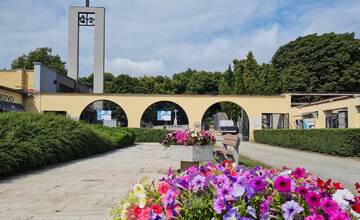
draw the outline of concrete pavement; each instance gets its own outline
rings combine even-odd
[[[130,147],[113,151],[92,157],[74,161],[21,175],[0,181],[0,219],[13,220],[22,220],[26,219],[37,220],[100,220],[107,219],[108,209],[116,204],[122,196],[126,195],[132,185],[145,176],[155,179],[166,174],[168,167],[178,168],[179,164],[170,160],[168,150],[158,144],[143,143]],[[240,154],[265,163],[271,166],[280,168],[284,165],[291,167],[301,166],[321,177],[329,177],[336,181],[340,181],[349,186],[360,180],[360,160],[356,159],[336,157],[314,153],[293,150],[248,142],[242,142],[240,146]]]
[[[78,160],[4,180],[0,180],[0,220],[7,220],[17,219],[22,220],[28,219],[35,220],[102,220],[107,219],[108,209],[113,206],[119,201],[120,197],[126,195],[131,188],[133,184],[145,176],[154,179],[166,174],[169,166],[176,167],[180,166],[169,159],[168,150],[158,144],[139,144],[135,146],[113,151],[92,157]]]
[[[351,158],[339,157],[316,153],[312,152],[308,152],[284,148],[249,142],[241,142],[239,150],[240,155],[243,155],[252,159],[260,161],[273,167],[280,168],[286,166],[293,168],[299,166],[303,167],[322,178],[330,178],[335,181],[340,181],[348,187],[354,189],[353,185],[357,182],[360,182],[360,158]]]

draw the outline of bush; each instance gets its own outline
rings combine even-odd
[[[168,133],[173,132],[169,130],[158,129],[144,128],[122,128],[120,129],[125,130],[135,132],[136,138],[136,142],[149,142],[160,143],[165,137]]]
[[[110,128],[105,126],[99,125],[94,125],[93,128],[94,128],[98,131],[101,132],[105,135],[110,139],[112,143],[118,147],[119,147],[127,146],[135,143],[136,137],[135,132],[128,129],[116,128]]]
[[[104,152],[127,145],[132,144],[135,138],[133,132],[129,131],[117,131],[74,121],[68,118],[51,114],[21,113],[0,113],[0,176],[5,176],[16,172],[67,161],[87,156]]]
[[[256,142],[290,148],[309,151],[324,153],[335,155],[344,156],[360,156],[360,129],[318,129],[300,130],[290,129],[282,130],[258,130],[254,131],[254,137]]]

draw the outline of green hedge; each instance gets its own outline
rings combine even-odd
[[[5,176],[16,172],[71,160],[108,151],[113,149],[122,147],[133,143],[135,138],[134,132],[128,131],[117,131],[111,129],[101,128],[98,126],[93,126],[83,123],[74,121],[66,117],[49,114],[23,113],[0,113],[0,176]]]
[[[280,129],[276,130],[254,130],[254,137],[256,142],[296,149],[310,151],[342,156],[353,156],[360,157],[360,129],[306,129],[302,130],[290,129],[283,130]]]
[[[143,128],[119,128],[121,129],[135,132],[136,138],[136,142],[149,142],[160,143],[164,138],[167,134],[171,132],[170,130],[159,129]]]

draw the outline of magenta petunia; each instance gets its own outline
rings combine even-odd
[[[255,177],[257,178],[253,178],[250,182],[250,186],[257,192],[264,190],[267,184],[263,177]]]
[[[331,220],[351,220],[351,219],[346,213],[338,211],[339,212],[334,212],[333,215],[332,213],[328,219]]]
[[[331,215],[338,211],[339,209],[338,205],[337,204],[335,201],[328,197],[324,198],[323,197],[320,201],[320,204],[321,208],[326,214]]]
[[[297,167],[293,172],[292,170],[292,176],[298,179],[301,178],[303,178],[305,175],[305,169],[301,167]]]
[[[320,202],[321,196],[320,194],[312,191],[308,192],[305,198],[306,201],[308,205],[312,208],[316,208],[320,206]]]
[[[308,192],[308,189],[306,187],[302,186],[298,187],[297,187],[295,191],[300,195],[303,197],[305,197]]]
[[[282,192],[291,192],[292,190],[292,181],[289,177],[285,176],[280,176],[275,180],[274,185],[277,191]]]

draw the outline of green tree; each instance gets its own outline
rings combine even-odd
[[[261,94],[262,88],[259,71],[259,66],[253,55],[254,54],[250,51],[247,55],[246,59],[244,63],[244,79],[245,93],[248,94],[253,95],[257,95]]]
[[[239,60],[235,59],[234,61],[233,59],[234,71],[234,87],[233,89],[236,94],[245,94],[244,74],[245,64],[245,60]]]
[[[359,73],[360,51],[360,40],[355,38],[355,33],[349,33],[339,34],[331,33],[327,33],[322,35],[313,34],[298,38],[282,46],[277,50],[272,59],[272,63],[283,81],[284,89],[287,92],[303,91],[310,92],[356,92],[360,91]]]
[[[223,73],[221,81],[219,87],[219,94],[234,94],[234,74],[232,69],[230,65],[229,65],[228,69]]]
[[[187,89],[187,87],[191,79],[193,74],[196,73],[196,70],[188,69],[184,72],[182,72],[174,74],[172,78],[174,88],[174,92],[177,94],[182,94],[186,93]]]
[[[263,95],[275,95],[282,92],[282,85],[278,74],[272,64],[261,64],[259,68],[260,79],[261,83],[260,84],[262,88],[261,89],[260,94]]]
[[[67,71],[65,67],[65,62],[62,61],[60,56],[58,55],[53,55],[52,52],[52,48],[44,47],[42,48],[38,48],[35,50],[21,56],[13,60],[11,64],[12,69],[22,68],[29,69],[33,69],[34,67],[33,62],[40,62],[44,64],[53,69],[59,73],[65,75],[67,74]]]
[[[200,72],[196,72],[192,74],[190,79],[186,87],[186,92],[184,93],[191,94],[211,94],[213,95],[218,94],[220,77],[221,77],[221,73],[215,72],[216,73],[201,71]]]

